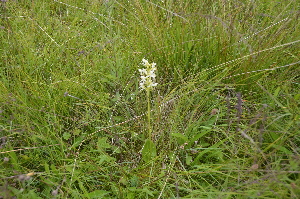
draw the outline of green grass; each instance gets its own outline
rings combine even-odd
[[[296,198],[300,193],[300,131],[299,85],[300,43],[299,3],[295,0],[283,1],[193,1],[189,0],[141,1],[54,0],[36,1],[0,1],[0,180],[0,198],[116,198]],[[142,58],[157,63],[157,86],[151,94],[151,113],[152,139],[156,149],[156,155],[146,162],[143,147],[148,136],[146,92],[139,90],[139,69]]]

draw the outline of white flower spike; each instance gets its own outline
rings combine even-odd
[[[142,65],[146,68],[140,69],[137,70],[139,71],[141,76],[140,85],[140,89],[145,90],[149,90],[149,91],[153,89],[154,87],[158,85],[158,83],[155,83],[155,79],[156,75],[155,73],[156,69],[156,63],[152,63],[150,64],[144,57],[142,60]]]

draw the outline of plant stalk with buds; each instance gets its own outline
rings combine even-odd
[[[151,112],[150,97],[150,93],[158,83],[155,83],[155,79],[156,75],[155,73],[156,69],[156,63],[152,63],[150,64],[147,60],[143,58],[142,61],[142,65],[146,68],[140,69],[138,69],[140,73],[141,77],[140,83],[139,83],[141,91],[142,90],[146,90],[148,109],[147,113],[148,121],[148,134],[150,141],[151,139]]]

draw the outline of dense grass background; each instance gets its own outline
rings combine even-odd
[[[300,49],[299,2],[295,0],[281,1],[243,1],[207,0],[203,1],[181,0],[147,1],[71,0],[17,1],[1,1],[0,19],[0,67],[0,198],[110,198],[297,198],[300,194],[300,132],[299,79]],[[142,149],[147,131],[147,123],[145,115],[147,108],[146,94],[138,88],[139,76],[138,69],[143,57],[157,64],[158,73],[156,80],[159,84],[152,94],[152,138],[157,148],[157,156],[147,163],[142,158]]]

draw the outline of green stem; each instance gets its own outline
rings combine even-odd
[[[150,89],[147,89],[147,96],[148,110],[147,114],[148,118],[148,135],[150,140],[152,139],[151,136],[151,120],[150,122],[151,117],[151,113],[150,98]]]

